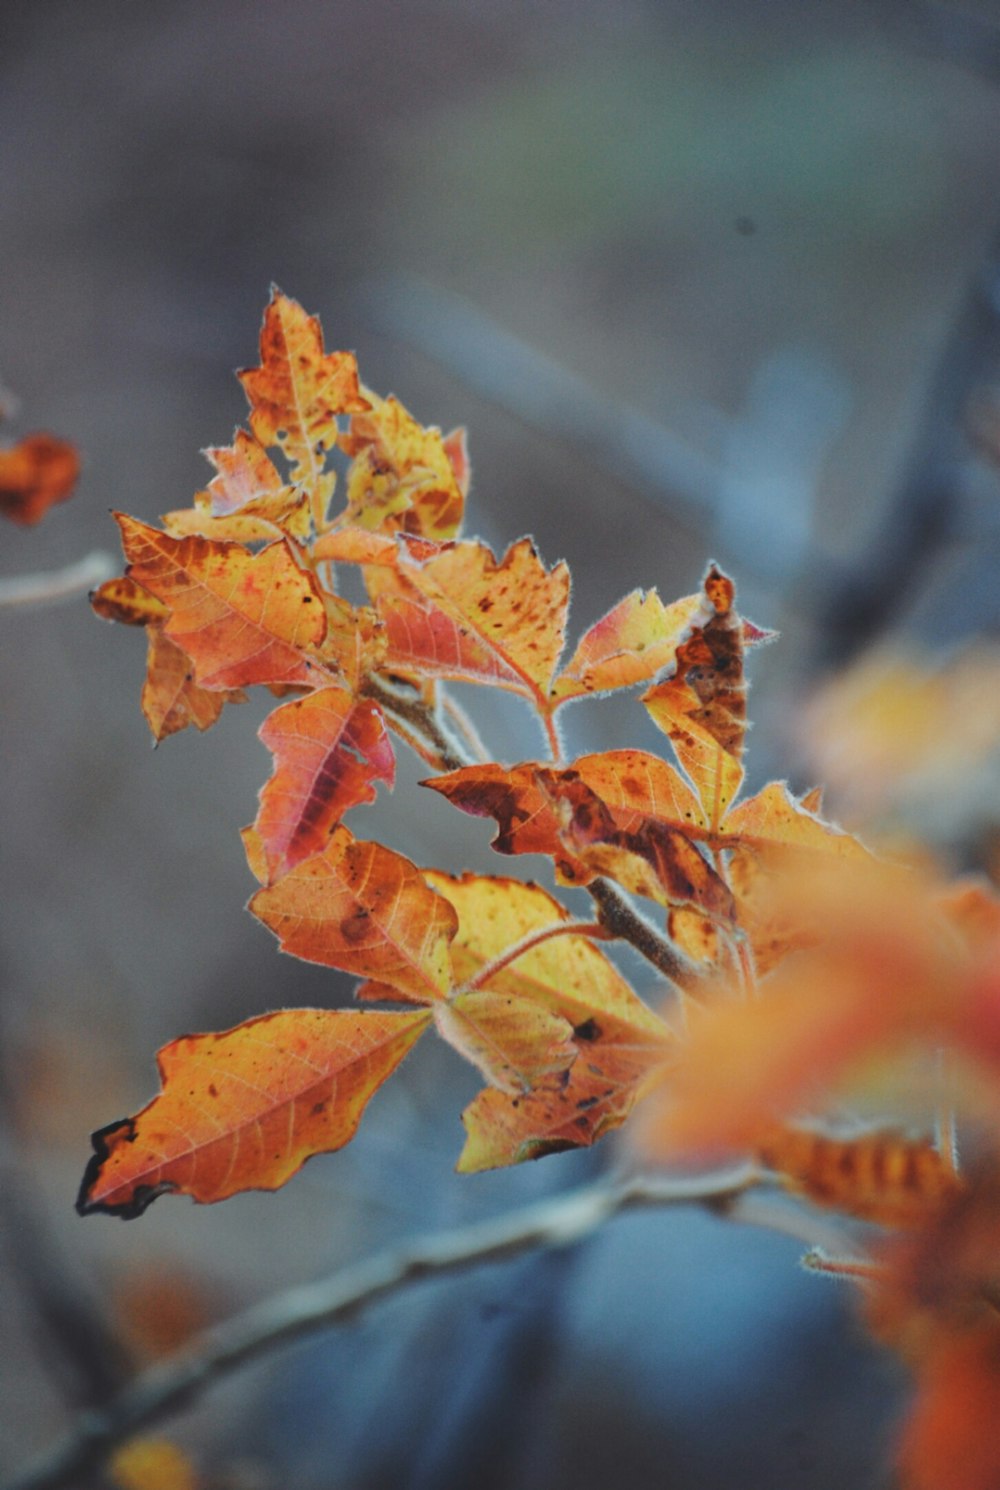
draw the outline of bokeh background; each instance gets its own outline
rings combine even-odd
[[[803,702],[830,668],[900,639],[939,652],[999,629],[996,379],[1000,360],[1000,17],[993,2],[958,7],[907,0],[543,0],[286,0],[269,6],[229,0],[5,0],[0,19],[0,378],[21,404],[8,436],[43,427],[77,441],[86,461],[78,496],[34,531],[3,530],[0,575],[54,569],[115,543],[109,507],[149,520],[188,502],[210,473],[198,450],[227,442],[245,407],[231,369],[255,363],[258,323],[272,280],[322,316],[329,346],[356,348],[365,380],[431,424],[468,426],[474,471],[470,529],[499,546],[530,530],[547,560],[570,561],[577,631],[637,584],[689,594],[712,556],[737,575],[744,610],[783,639],[755,658],[751,785],[779,773],[804,790],[815,770],[802,736]],[[350,982],[283,957],[242,908],[251,887],[236,831],[252,817],[269,758],[254,736],[265,705],[230,710],[208,738],[174,737],[154,753],[139,709],[142,639],[94,620],[81,596],[59,607],[0,611],[4,770],[0,776],[0,1055],[4,1085],[0,1225],[0,1476],[11,1472],[135,1369],[204,1324],[418,1230],[492,1214],[629,1160],[621,1145],[471,1180],[452,1173],[472,1074],[428,1041],[373,1104],[355,1146],[310,1164],[279,1197],[242,1196],[214,1209],[163,1199],[136,1225],[73,1214],[90,1131],[142,1105],[154,1090],[153,1051],[184,1030],[220,1029],[270,1007],[347,1002]],[[906,1394],[901,1372],[862,1341],[849,1296],[797,1271],[797,1242],[684,1212],[623,1219],[577,1249],[425,1289],[375,1309],[358,1325],[238,1375],[168,1426],[212,1490],[380,1490],[384,1487],[713,1490],[739,1483],[781,1490],[885,1485],[885,1438]],[[488,831],[417,790],[420,766],[404,758],[400,789],[357,825],[427,865],[489,868]],[[661,747],[639,704],[618,698],[571,716],[570,748]],[[958,865],[995,862],[996,774],[947,850]],[[486,699],[478,718],[501,760],[534,752],[531,721]]]

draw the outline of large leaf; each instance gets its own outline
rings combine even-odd
[[[262,792],[255,826],[264,844],[271,881],[321,849],[335,825],[349,808],[375,799],[375,781],[394,784],[394,757],[382,717],[375,705],[365,700],[357,701],[343,689],[328,687],[275,709],[260,729],[260,739],[275,755],[275,770]]]
[[[337,827],[323,851],[306,860],[252,897],[249,908],[280,938],[282,949],[302,958],[364,976],[390,986],[400,996],[428,1003],[445,995],[452,985],[449,946],[457,928],[457,915],[449,902],[435,892],[410,860],[379,844],[357,841],[344,826]]]
[[[182,1193],[206,1204],[249,1189],[276,1190],[314,1154],[342,1148],[353,1136],[366,1103],[406,1055],[430,1020],[423,1009],[397,1013],[302,1009],[263,1015],[224,1033],[185,1036],[162,1048],[157,1059],[163,1091],[135,1116],[110,1125],[93,1135],[95,1154],[88,1165],[76,1205],[80,1215],[102,1210],[126,1218],[136,1218],[161,1193]]]
[[[177,539],[126,516],[118,514],[130,577],[171,610],[163,630],[193,661],[196,681],[203,687],[229,689],[257,683],[315,684],[320,679],[308,653],[320,647],[327,628],[322,599],[311,576],[298,567],[283,541],[272,544],[255,555],[239,544],[212,541],[196,536]]]

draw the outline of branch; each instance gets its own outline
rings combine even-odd
[[[117,565],[105,551],[95,551],[59,570],[0,579],[0,607],[50,605],[71,599],[90,590],[117,572]]]
[[[598,878],[584,886],[599,908],[600,920],[613,937],[626,940],[678,988],[686,991],[696,985],[701,975],[696,967],[668,940],[657,932],[647,921],[634,911],[621,894],[606,879]]]
[[[640,1178],[600,1182],[467,1227],[425,1235],[402,1247],[389,1249],[316,1283],[287,1290],[210,1331],[187,1350],[145,1372],[100,1410],[83,1413],[63,1441],[7,1483],[3,1490],[52,1490],[75,1485],[118,1445],[169,1413],[195,1401],[209,1386],[258,1357],[319,1331],[354,1319],[375,1302],[424,1279],[505,1261],[535,1249],[565,1247],[585,1239],[616,1215],[631,1210],[697,1203],[725,1214],[748,1189],[765,1181],[753,1167],[743,1167],[684,1179]]]

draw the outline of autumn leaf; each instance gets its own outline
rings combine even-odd
[[[353,458],[347,474],[347,505],[341,521],[365,529],[387,531],[398,529],[435,539],[453,538],[462,522],[465,495],[456,473],[456,461],[467,479],[467,458],[463,443],[452,436],[450,450],[438,429],[422,427],[395,397],[383,399],[365,389],[369,410],[352,416],[347,433],[340,435],[339,444]]]
[[[179,1447],[165,1439],[141,1437],[129,1440],[117,1448],[109,1459],[108,1470],[111,1480],[118,1490],[199,1490],[200,1478],[188,1457]]]
[[[299,568],[283,542],[273,543],[255,555],[241,545],[191,537],[178,540],[122,514],[118,515],[130,577],[171,610],[164,627],[166,633],[193,661],[196,680],[202,687],[227,689],[258,683],[314,684],[320,680],[307,652],[321,646],[327,627],[322,601],[312,577]]]
[[[794,799],[785,782],[771,782],[755,794],[736,805],[727,815],[722,825],[722,832],[726,837],[770,856],[772,860],[780,856],[785,863],[794,854],[820,854],[847,861],[871,859],[871,855],[859,839],[824,820],[803,801]]]
[[[490,1084],[506,1092],[521,1093],[531,1089],[544,1079],[571,1066],[577,1055],[569,1022],[531,999],[479,989],[461,990],[453,999],[434,1005],[435,1026],[442,1037],[480,1070]]]
[[[564,563],[546,571],[531,541],[525,538],[512,545],[501,560],[496,560],[487,546],[477,541],[459,541],[442,545],[439,551],[426,558],[418,557],[422,550],[403,545],[397,569],[415,593],[379,595],[378,606],[389,636],[389,664],[427,676],[491,684],[532,697],[540,707],[546,707],[551,679],[563,646],[569,595],[569,573]]]
[[[370,978],[394,988],[397,997],[428,1003],[444,996],[451,986],[449,946],[457,928],[457,917],[450,903],[434,892],[411,861],[380,844],[357,841],[345,827],[338,826],[323,849],[253,895],[249,909],[280,938],[282,949],[302,958]]]
[[[677,647],[701,607],[701,597],[694,594],[665,607],[656,591],[635,590],[585,633],[572,657],[553,684],[552,697],[559,704],[574,698],[594,695],[647,681],[674,662]]]
[[[355,358],[348,352],[325,353],[319,319],[307,315],[299,304],[275,288],[265,313],[260,336],[260,367],[238,373],[249,402],[251,429],[262,446],[279,445],[290,464],[292,482],[304,484],[318,506],[324,509],[334,488],[332,475],[324,474],[325,453],[332,449],[338,438],[337,415],[367,410],[368,402],[360,392]]]
[[[101,618],[122,624],[144,626],[165,620],[169,614],[168,608],[159,600],[127,576],[118,576],[104,582],[89,595],[91,607]]]
[[[157,743],[193,724],[202,733],[216,723],[226,703],[241,703],[247,700],[242,689],[208,690],[195,683],[190,658],[164,634],[161,624],[148,625],[147,674],[141,697],[142,711]]]
[[[299,1009],[260,1016],[224,1033],[183,1036],[164,1047],[157,1057],[162,1090],[140,1113],[94,1133],[94,1155],[87,1166],[76,1207],[81,1216],[100,1210],[131,1220],[163,1193],[183,1193],[202,1203],[212,1203],[249,1189],[274,1190],[281,1187],[314,1154],[339,1149],[353,1137],[366,1103],[402,1060],[430,1020],[427,1011],[365,1012]]]
[[[358,701],[341,688],[327,687],[277,708],[260,728],[260,739],[275,755],[275,772],[262,790],[255,826],[263,842],[271,881],[323,847],[335,825],[349,808],[374,800],[377,780],[393,786],[395,759],[382,717],[376,706],[367,700]]]
[[[26,436],[15,444],[0,450],[0,513],[16,523],[26,526],[37,524],[52,506],[65,500],[73,494],[80,472],[80,461],[75,447],[69,442],[45,433],[34,433]]]

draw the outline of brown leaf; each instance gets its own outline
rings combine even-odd
[[[52,506],[65,500],[73,494],[80,471],[79,456],[74,446],[66,441],[45,433],[34,433],[26,436],[14,445],[0,450],[0,513],[18,524],[25,526],[37,524]]]

